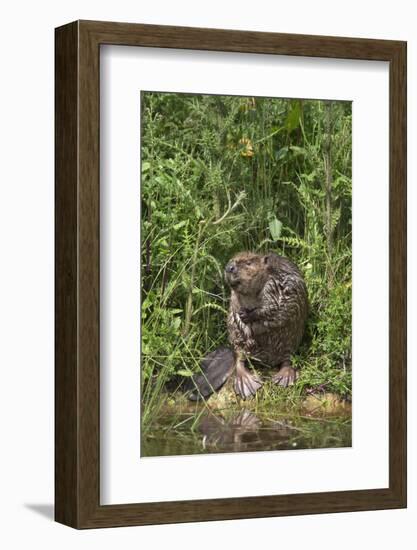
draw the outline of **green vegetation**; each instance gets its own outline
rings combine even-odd
[[[351,102],[193,95],[142,92],[141,198],[142,202],[142,422],[147,427],[164,401],[161,397],[166,383],[178,375],[187,376],[198,370],[201,357],[227,342],[226,319],[229,292],[223,281],[223,268],[231,256],[241,250],[272,251],[290,257],[304,273],[309,293],[310,313],[304,341],[293,362],[302,369],[295,388],[281,389],[266,385],[257,398],[272,401],[293,400],[318,389],[349,397],[351,389]]]

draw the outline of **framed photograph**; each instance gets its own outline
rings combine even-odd
[[[91,528],[398,508],[406,507],[406,42],[86,21],[77,21],[56,29],[56,495],[55,520],[76,528]]]

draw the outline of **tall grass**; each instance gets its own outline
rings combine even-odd
[[[351,351],[351,102],[279,99],[142,92],[141,198],[142,202],[142,378],[143,425],[147,424],[162,403],[161,392],[166,382],[178,374],[186,376],[197,370],[200,360],[206,353],[227,342],[226,319],[228,292],[223,279],[224,264],[237,252],[246,249],[262,252],[271,250],[292,258],[304,273],[309,293],[310,311],[306,339],[293,361],[302,368],[297,390],[325,385],[327,390],[349,396],[351,389],[350,361]]]

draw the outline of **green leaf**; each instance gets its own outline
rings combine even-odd
[[[296,156],[299,155],[306,155],[307,153],[306,149],[302,147],[291,145],[291,146],[289,149],[292,154]]]
[[[178,374],[182,376],[189,377],[193,376],[193,372],[187,369],[181,369],[177,371],[177,375]]]
[[[275,215],[269,222],[269,229],[273,240],[276,241],[280,238],[282,230],[282,226],[283,226],[282,222],[277,219]]]
[[[280,160],[284,158],[288,155],[288,148],[289,147],[285,146],[280,149],[279,150],[276,155],[276,160]]]
[[[181,324],[181,318],[179,317],[175,317],[172,323],[174,329],[178,330]]]
[[[173,229],[177,230],[182,227],[186,225],[188,222],[188,220],[184,220],[178,223],[173,226]]]
[[[288,133],[294,130],[300,125],[301,109],[301,102],[298,100],[294,101],[291,101],[291,106],[288,113],[286,121],[286,126]]]
[[[276,154],[276,160],[280,160],[290,155],[295,156],[304,155],[308,154],[305,148],[297,146],[292,145],[290,146],[285,146],[278,150]]]

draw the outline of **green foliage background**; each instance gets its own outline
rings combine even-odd
[[[187,376],[196,371],[202,357],[220,345],[227,344],[226,317],[229,292],[223,281],[223,267],[234,253],[242,250],[271,251],[290,257],[304,273],[309,293],[310,313],[304,342],[293,361],[302,368],[297,390],[300,394],[307,389],[321,388],[348,396],[351,388],[351,102],[300,100],[142,92],[142,108],[141,191],[142,299],[142,391],[145,414],[156,402],[165,383],[178,374]]]

